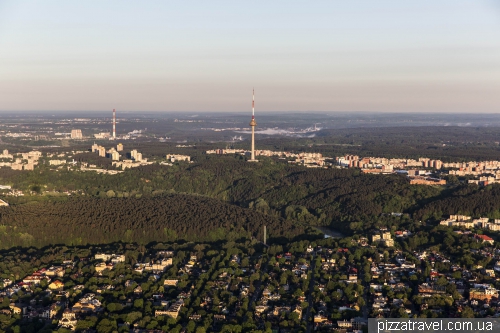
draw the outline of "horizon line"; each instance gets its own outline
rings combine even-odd
[[[325,111],[310,110],[306,111],[294,110],[277,110],[275,111],[259,111],[259,114],[264,114],[268,115],[274,113],[291,113],[295,114],[302,113],[318,113],[322,114],[329,113],[358,113],[381,114],[454,114],[469,114],[473,115],[486,114],[500,114],[500,111],[479,111],[481,112],[473,111],[470,112],[466,111],[375,111],[355,110],[343,111],[339,110]],[[231,113],[246,114],[252,111],[207,111],[201,110],[179,111],[155,110],[120,110],[115,108],[117,113],[132,113],[136,112],[139,113],[185,113],[189,114],[194,113]],[[27,112],[31,113],[38,112],[48,113],[52,112],[57,113],[71,113],[86,112],[97,113],[112,112],[113,108],[106,110],[0,110],[0,113],[12,113]]]

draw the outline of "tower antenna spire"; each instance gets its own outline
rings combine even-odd
[[[254,109],[255,101],[254,92],[254,88],[252,91],[252,116],[250,124],[252,132],[251,137],[251,159],[248,161],[253,162],[257,162],[257,160],[255,158],[255,128],[257,125],[256,121],[255,120]]]
[[[113,132],[112,136],[113,134],[113,139],[117,138],[116,137],[116,111],[117,110],[113,109]]]
[[[253,88],[252,95],[252,119],[254,119],[254,101],[255,103],[254,94],[254,90]]]

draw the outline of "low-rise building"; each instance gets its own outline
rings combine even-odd
[[[491,287],[487,287],[489,288],[471,288],[469,292],[469,298],[472,300],[477,299],[475,300],[480,300],[484,301],[485,300],[489,301],[492,297],[498,298],[498,291]]]
[[[49,289],[53,290],[57,290],[65,288],[64,287],[64,283],[58,280],[55,280],[48,285]]]

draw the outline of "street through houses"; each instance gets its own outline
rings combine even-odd
[[[260,258],[259,263],[260,267],[259,272],[259,279],[256,283],[254,292],[250,300],[248,308],[250,309],[254,309],[255,305],[254,305],[261,293],[262,285],[262,278],[267,272],[268,268],[267,266],[269,261],[267,257],[266,256],[265,263],[261,263],[263,262],[263,258]]]
[[[315,279],[315,256],[314,252],[311,256],[311,264],[309,272],[310,272],[309,290],[307,298],[308,305],[307,308],[306,313],[303,318],[304,321],[307,325],[307,333],[311,332],[314,324],[312,320],[310,320],[311,312],[312,307],[313,309],[313,303],[312,296],[314,291]]]

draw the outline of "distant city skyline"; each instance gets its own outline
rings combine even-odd
[[[41,2],[4,0],[0,4],[0,111],[74,111],[130,111],[251,112],[251,88],[255,87],[256,113],[283,111],[452,112],[485,113],[500,112],[498,94],[500,87],[500,2],[492,0],[455,0],[407,2],[395,1],[304,2],[274,1],[237,2],[225,1],[180,3],[119,1],[99,1],[72,2],[49,0]]]

